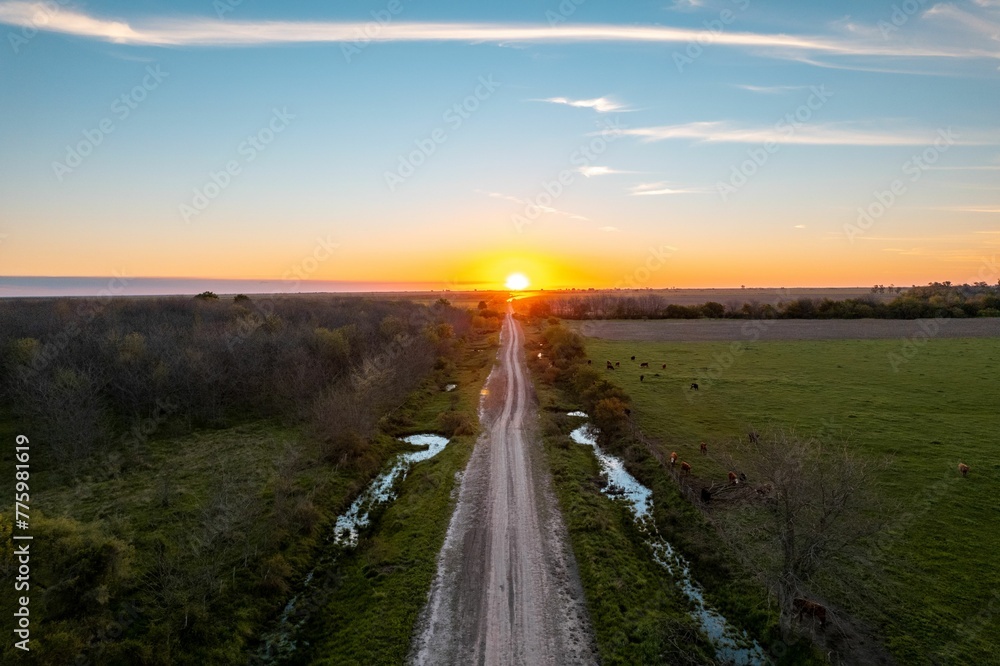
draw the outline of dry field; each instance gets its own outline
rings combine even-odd
[[[865,297],[887,302],[896,297],[895,293],[872,294],[869,287],[821,287],[813,288],[796,288],[665,289],[605,290],[558,290],[537,292],[541,295],[552,297],[563,297],[597,295],[638,296],[651,294],[661,296],[671,303],[682,305],[698,305],[711,301],[727,304],[734,302],[741,304],[753,301],[775,305],[779,302],[803,298],[840,300]]]
[[[911,320],[862,319],[854,320],[613,320],[565,321],[567,325],[587,337],[626,341],[698,342],[765,340],[815,340],[912,338],[916,340],[925,336],[945,338],[971,338],[1000,337],[1000,318],[976,318],[972,319]]]

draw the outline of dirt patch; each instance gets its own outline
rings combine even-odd
[[[984,318],[964,319],[906,320],[861,319],[857,320],[601,320],[568,321],[567,325],[587,337],[627,341],[720,342],[758,340],[794,340],[887,339],[923,337],[966,338],[1000,337],[1000,318]]]

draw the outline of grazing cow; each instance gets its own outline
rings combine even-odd
[[[615,368],[620,367],[620,362],[617,362],[616,360],[615,364]]]
[[[606,364],[606,368],[609,370],[614,370],[614,366],[611,361],[607,361]]]
[[[588,359],[587,363],[588,365],[592,364],[592,360]]]
[[[667,364],[662,364],[662,369],[664,369],[665,370],[667,366],[665,365]]]
[[[707,455],[708,449],[707,445],[705,442],[701,442],[700,445],[700,451],[702,455]]]
[[[963,477],[967,477],[970,470],[970,468],[967,464],[963,463],[959,463],[958,468],[959,471]]]
[[[681,474],[683,475],[690,474],[692,468],[690,464],[682,461],[681,464]]]
[[[736,473],[731,470],[728,474],[729,485],[733,486],[738,485],[739,481]]]
[[[748,437],[750,442],[755,444],[759,442],[759,435],[756,431],[752,431],[748,433]]]
[[[644,381],[644,375],[640,375],[640,380],[641,382]]]
[[[708,488],[702,487],[700,493],[701,501],[704,503],[708,503],[711,501],[712,495]]]
[[[641,368],[649,368],[649,363],[647,362],[643,362],[639,364]]]
[[[670,466],[673,467],[675,466],[678,458],[678,454],[676,452],[672,452],[670,456]]]
[[[795,598],[793,601],[793,607],[796,612],[795,618],[800,621],[805,614],[819,621],[821,628],[825,628],[827,620],[827,609],[819,603],[802,598]]]
[[[699,387],[697,383],[691,383],[690,388],[690,390],[699,390]]]
[[[632,357],[631,355],[631,360],[634,361],[635,361],[636,357],[633,355]]]

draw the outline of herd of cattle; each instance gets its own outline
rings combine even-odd
[[[812,621],[817,621],[821,630],[827,626],[827,609],[822,604],[803,598],[794,598],[793,603],[794,617],[799,621],[808,616]],[[671,470],[676,470],[679,462],[680,477],[687,477],[691,475],[692,465],[688,462],[679,459],[677,451],[670,453],[669,463]],[[747,474],[730,470],[727,475],[728,481],[727,486],[731,488],[747,484]],[[709,503],[715,493],[708,487],[701,487],[700,498],[703,504]],[[756,494],[766,497],[770,496],[772,489],[770,484],[764,484],[755,488]],[[967,477],[971,470],[970,466],[961,461],[958,465],[958,470],[962,477]],[[747,435],[750,443],[759,443],[760,435],[756,432],[751,430]],[[613,371],[621,367],[621,363],[608,360],[606,364],[606,370]],[[708,456],[708,446],[706,442],[701,442],[699,447],[701,455]],[[649,362],[640,362],[639,369],[645,369],[651,368]],[[699,390],[698,383],[691,383],[689,390]],[[645,380],[645,375],[640,373],[639,379],[641,383]],[[635,363],[636,357],[631,356],[630,360]],[[667,367],[664,362],[661,367],[664,371]]]

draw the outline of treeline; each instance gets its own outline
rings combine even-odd
[[[911,288],[887,302],[870,296],[840,300],[803,298],[784,300],[775,305],[756,301],[731,301],[726,304],[711,301],[698,305],[683,305],[670,302],[667,297],[653,293],[635,295],[603,294],[564,297],[556,296],[538,296],[530,300],[529,313],[537,317],[553,316],[566,319],[689,319],[712,318],[753,319],[854,319],[869,318],[892,319],[988,317],[1000,317],[1000,283],[992,287],[984,283],[956,285],[946,282]]]
[[[31,559],[32,664],[245,664],[262,628],[286,605],[293,584],[309,569],[330,521],[378,469],[395,444],[379,427],[390,413],[403,420],[400,407],[419,385],[451,380],[474,316],[441,300],[431,305],[340,297],[220,298],[205,293],[196,298],[10,300],[0,302],[0,430],[31,435],[31,532],[44,557]],[[11,589],[18,568],[12,545],[13,505],[0,510],[0,582]],[[20,653],[9,643],[0,648],[0,663]],[[0,608],[11,618],[13,598],[8,594]]]
[[[74,464],[94,454],[114,450],[131,457],[140,456],[151,423],[189,430],[202,427],[224,427],[248,418],[277,418],[291,423],[310,419],[322,436],[334,436],[322,409],[346,390],[365,395],[363,402],[374,410],[369,414],[353,414],[351,424],[363,436],[379,406],[373,392],[390,401],[409,390],[435,362],[437,346],[455,333],[469,329],[469,315],[441,303],[428,307],[406,302],[385,302],[354,298],[219,299],[203,296],[195,298],[8,300],[0,303],[0,396],[40,439],[57,464]]]

